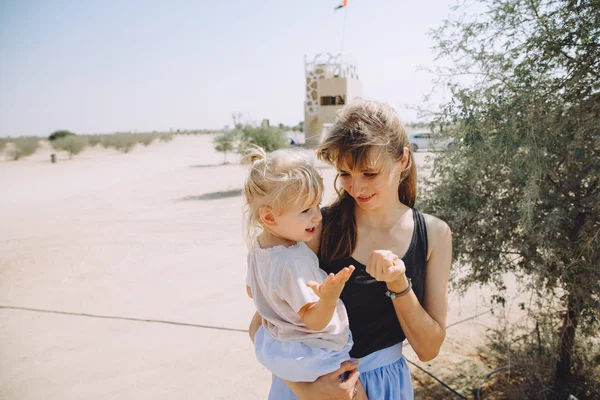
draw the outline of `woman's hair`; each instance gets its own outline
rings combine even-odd
[[[253,238],[263,229],[260,219],[259,211],[262,206],[269,206],[277,215],[285,212],[287,206],[294,204],[313,204],[321,200],[324,188],[322,178],[314,167],[313,159],[305,152],[298,150],[281,149],[268,154],[260,147],[251,147],[242,159],[241,163],[250,167],[250,171],[244,185],[243,193],[245,200],[244,212],[245,216],[245,234],[249,247]]]
[[[338,112],[337,119],[330,132],[317,150],[317,155],[320,159],[337,167],[361,170],[372,166],[378,156],[387,153],[391,160],[397,161],[403,157],[406,148],[409,153],[409,163],[407,168],[402,171],[398,191],[399,201],[412,208],[416,199],[416,167],[405,130],[396,111],[387,104],[357,98]],[[357,230],[355,216],[355,200],[336,184],[339,174],[334,183],[338,196],[337,200],[324,211],[323,226],[320,247],[320,257],[328,262],[340,258],[350,257],[355,247],[357,239]]]

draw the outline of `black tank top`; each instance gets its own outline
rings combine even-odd
[[[336,273],[346,266],[352,265],[356,268],[346,285],[340,296],[347,310],[351,332],[353,336],[354,345],[350,353],[351,357],[359,358],[401,342],[406,338],[401,328],[391,299],[385,295],[386,284],[375,280],[365,270],[366,266],[351,258],[338,259],[329,264],[320,259],[320,266],[326,273]],[[419,302],[423,305],[424,288],[426,268],[427,240],[426,224],[422,213],[413,208],[414,229],[410,245],[406,254],[402,259],[406,267],[406,274],[412,281],[412,288]]]

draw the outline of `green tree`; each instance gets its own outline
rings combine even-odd
[[[49,141],[53,141],[60,138],[68,136],[73,136],[76,134],[67,130],[58,130],[49,135],[48,139]]]
[[[452,98],[437,114],[434,124],[458,143],[452,150],[436,156],[433,172],[426,185],[421,207],[447,221],[453,229],[455,261],[469,267],[454,283],[464,289],[473,284],[494,284],[501,290],[504,285],[503,278],[507,272],[513,272],[537,299],[556,299],[555,305],[553,345],[556,350],[554,376],[550,378],[555,392],[563,395],[571,385],[576,341],[597,334],[600,320],[600,195],[600,2],[565,0],[483,1],[485,12],[473,17],[463,13],[447,21],[433,33],[439,58],[450,61],[450,67],[438,70]],[[496,299],[504,302],[501,293]]]
[[[224,160],[223,164],[227,164],[227,152],[233,152],[234,150],[235,139],[235,135],[230,132],[228,132],[221,135],[215,137],[213,141],[216,151],[224,153]]]

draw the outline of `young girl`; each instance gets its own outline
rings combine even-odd
[[[246,224],[249,246],[247,280],[248,295],[252,297],[263,321],[254,338],[255,349],[258,360],[278,377],[291,382],[313,382],[319,377],[338,369],[341,363],[350,359],[349,352],[353,344],[350,334],[346,311],[339,297],[344,285],[354,270],[353,265],[344,268],[336,274],[327,274],[319,268],[318,259],[306,242],[310,242],[321,222],[320,203],[323,191],[322,179],[314,167],[311,159],[302,152],[294,150],[279,150],[267,155],[261,148],[255,148],[243,158],[242,163],[251,167],[244,187]]]

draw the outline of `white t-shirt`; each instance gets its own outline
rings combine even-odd
[[[327,274],[319,268],[318,259],[314,253],[304,242],[300,242],[290,247],[278,246],[266,249],[261,248],[255,239],[248,256],[247,284],[251,289],[253,298],[257,309],[263,318],[263,326],[275,339],[284,342],[302,342],[311,347],[325,348],[335,351],[340,351],[348,341],[349,329],[347,314],[342,302],[338,300],[337,308],[329,324],[321,331],[314,331],[307,328],[298,315],[298,311],[308,303],[317,302],[320,298],[305,284],[311,280],[321,284],[326,278]]]

